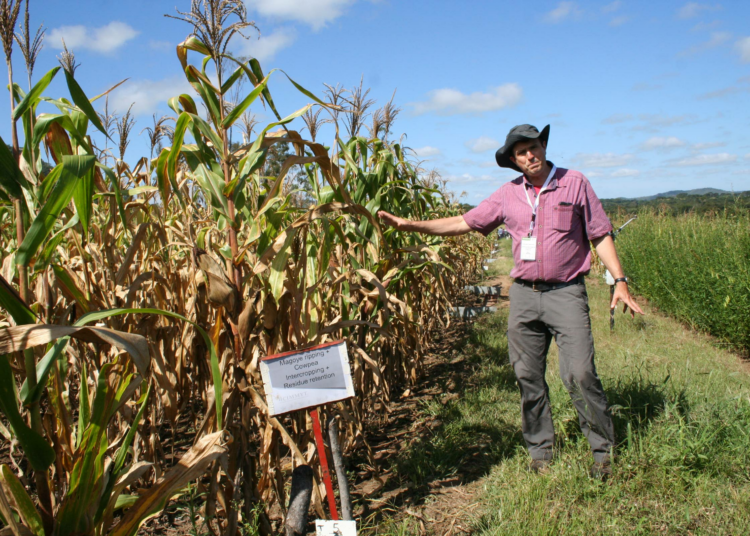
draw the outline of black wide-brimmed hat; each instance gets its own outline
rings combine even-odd
[[[506,138],[505,145],[496,151],[496,162],[501,167],[510,168],[520,172],[521,170],[512,162],[510,158],[513,146],[518,142],[539,139],[546,145],[549,138],[550,124],[543,128],[541,132],[533,125],[523,124],[512,128]]]

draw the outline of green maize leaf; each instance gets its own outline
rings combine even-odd
[[[182,113],[184,111],[192,114],[197,116],[197,108],[193,99],[190,95],[186,94],[182,94],[178,96],[170,98],[168,102],[169,107],[178,114]]]
[[[69,114],[71,120],[78,132],[85,136],[87,135],[89,121],[86,115],[80,111],[76,109],[70,109]]]
[[[2,476],[16,503],[19,513],[25,524],[35,536],[45,536],[43,524],[40,516],[24,487],[7,465],[3,464],[0,467],[2,472]]]
[[[69,202],[78,181],[92,170],[95,162],[95,157],[90,155],[76,155],[63,157],[62,169],[60,177],[51,193],[29,229],[23,242],[17,251],[16,265],[28,266],[37,250],[47,237],[54,226],[60,214]]]
[[[137,503],[141,496],[135,495],[119,495],[114,506],[114,510],[126,509],[132,506]]]
[[[78,214],[73,214],[73,217],[58,231],[44,244],[44,248],[40,254],[36,256],[36,261],[34,261],[34,272],[42,272],[47,269],[55,252],[65,236],[66,231],[78,223]]]
[[[13,120],[17,120],[30,109],[34,107],[38,99],[51,82],[61,67],[57,66],[46,73],[34,86],[13,111]]]
[[[98,115],[83,91],[72,75],[66,70],[65,73],[67,83],[72,99],[75,104],[86,116],[97,129],[109,139],[111,139],[104,128]]]
[[[78,306],[80,306],[85,312],[89,312],[91,310],[91,306],[87,298],[70,275],[62,266],[55,264],[52,268],[59,284],[63,286],[74,298]]]
[[[243,190],[248,178],[265,164],[268,151],[268,149],[262,149],[258,151],[250,152],[240,161],[238,167],[239,171],[236,184],[232,188],[225,190],[225,195],[229,196],[233,196],[236,202],[236,196]]]
[[[37,379],[38,383],[33,391],[29,391],[28,381],[24,381],[19,394],[24,405],[30,405],[42,398],[41,397],[46,384],[47,377],[53,364],[62,353],[67,345],[70,337],[63,337],[56,341],[37,364],[36,369]]]
[[[79,395],[79,418],[76,439],[76,447],[80,448],[84,438],[85,431],[90,421],[90,408],[88,382],[87,369],[86,363],[82,361],[81,381]],[[101,372],[99,378],[102,379]]]
[[[140,407],[121,445],[118,450],[110,472],[104,492],[101,497],[98,509],[93,522],[98,526],[107,509],[107,507],[112,504],[112,494],[118,479],[122,473],[126,458],[129,450],[146,409],[151,390],[150,384],[148,388],[139,401]],[[113,511],[118,509],[120,495],[115,500]],[[133,496],[136,500],[138,496]]]
[[[166,173],[171,181],[176,175],[176,166],[180,153],[186,131],[192,121],[192,115],[184,111],[178,118],[175,127],[173,137],[173,144],[169,151],[166,164]]]
[[[22,188],[29,188],[28,183],[19,168],[17,162],[8,146],[0,136],[0,186],[12,197],[18,199],[23,198],[23,193]]]
[[[204,164],[200,164],[194,172],[194,176],[204,194],[208,199],[213,209],[229,220],[229,211],[227,199],[223,194],[223,189],[225,185],[223,176],[210,170]]]
[[[93,210],[94,180],[95,166],[92,166],[76,183],[73,193],[73,201],[83,229],[83,238],[87,239],[91,217]]]
[[[221,116],[220,111],[220,105],[215,93],[208,88],[198,77],[194,76],[193,72],[199,72],[191,66],[185,69],[185,73],[188,80],[204,102],[209,111],[211,118],[215,125],[219,124]]]
[[[205,67],[207,62],[211,58],[205,58],[203,64],[203,71],[199,71],[198,69],[191,65],[188,66],[187,69],[195,79],[199,80],[203,84],[209,89],[211,90],[214,95],[218,95],[220,92],[219,88],[215,87],[209,78],[205,73]]]
[[[37,118],[34,128],[33,139],[33,143],[35,147],[39,145],[49,129],[49,125],[54,122],[57,123],[70,133],[74,141],[88,153],[92,152],[90,145],[76,125],[70,115],[64,114],[40,114]]]
[[[39,187],[38,192],[38,196],[39,200],[43,202],[47,200],[49,196],[49,194],[57,183],[62,172],[62,166],[63,165],[59,164],[54,167],[44,179]]]
[[[273,69],[248,95],[243,101],[233,108],[231,112],[226,116],[221,124],[222,128],[230,128],[238,118],[239,119],[244,112],[258,97],[266,88],[270,76],[274,71]]]
[[[250,68],[253,73],[258,81],[262,81],[265,77],[263,74],[260,64],[258,60],[253,57],[249,62]],[[281,120],[281,117],[275,106],[269,90],[265,87],[262,94],[271,109],[278,120]]]
[[[204,136],[210,140],[219,155],[223,154],[224,145],[221,139],[205,120],[204,120],[196,114],[190,114],[194,124]]]
[[[123,224],[124,228],[128,229],[128,221],[125,212],[121,189],[119,180],[113,170],[106,166],[98,162],[96,164],[99,169],[103,171],[109,182],[115,195],[115,198],[121,220]]]
[[[36,324],[36,316],[12,286],[0,274],[0,306],[9,313],[17,325]]]
[[[163,148],[156,159],[155,168],[156,170],[157,184],[164,206],[168,205],[170,197],[170,193],[167,184],[168,184],[167,173],[168,158],[170,153],[170,149]]]
[[[110,371],[119,365],[117,361],[103,365],[99,374],[96,391],[90,417],[82,436],[81,431],[82,421],[79,425],[79,443],[75,454],[73,470],[70,475],[70,485],[56,516],[57,525],[56,536],[63,536],[87,533],[86,528],[91,525],[92,512],[96,499],[100,496],[104,474],[104,455],[108,447],[107,434],[107,426],[109,421],[110,409],[116,402],[117,385],[123,381],[122,374],[117,375],[115,387],[109,384]],[[83,407],[84,389],[81,389],[81,404]]]
[[[182,43],[177,47],[183,47],[188,50],[192,50],[200,53],[206,55],[210,55],[210,50],[198,38],[194,36],[190,36]]]
[[[16,399],[16,389],[14,375],[6,356],[0,356],[0,409],[5,415],[12,431],[23,448],[26,457],[33,468],[38,471],[45,471],[55,461],[55,452],[43,437],[28,427],[19,412]]]
[[[224,96],[244,73],[244,70],[239,66],[228,79],[222,84],[221,89],[221,94]]]

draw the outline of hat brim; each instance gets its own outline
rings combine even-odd
[[[550,129],[550,125],[547,125],[536,136],[528,136],[517,134],[512,135],[507,138],[504,146],[497,150],[496,155],[496,161],[499,167],[508,168],[521,172],[521,170],[511,161],[510,157],[513,146],[518,142],[538,139],[546,145],[548,141]]]

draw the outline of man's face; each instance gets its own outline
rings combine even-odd
[[[514,145],[510,159],[526,176],[534,176],[538,174],[543,170],[546,160],[546,145],[539,140],[531,140],[519,142]]]

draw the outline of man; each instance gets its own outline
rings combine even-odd
[[[462,216],[424,221],[408,221],[382,211],[378,214],[384,222],[399,230],[446,236],[460,235],[474,230],[486,235],[504,223],[512,238],[515,266],[510,275],[515,279],[510,291],[510,311],[508,323],[509,354],[521,393],[523,435],[532,460],[529,468],[535,472],[545,472],[553,458],[554,432],[547,385],[545,379],[546,357],[553,335],[559,350],[560,374],[578,412],[580,425],[591,446],[594,459],[589,475],[604,481],[611,473],[611,455],[614,444],[614,430],[608,403],[594,365],[594,349],[584,277],[589,272],[591,259],[589,240],[593,243],[599,256],[616,281],[611,307],[622,301],[624,311],[643,313],[630,294],[611,236],[612,227],[588,180],[580,172],[559,168],[545,158],[550,125],[540,132],[532,125],[519,125],[510,130],[504,146],[496,152],[498,166],[517,170],[523,175],[505,184],[479,205]]]

